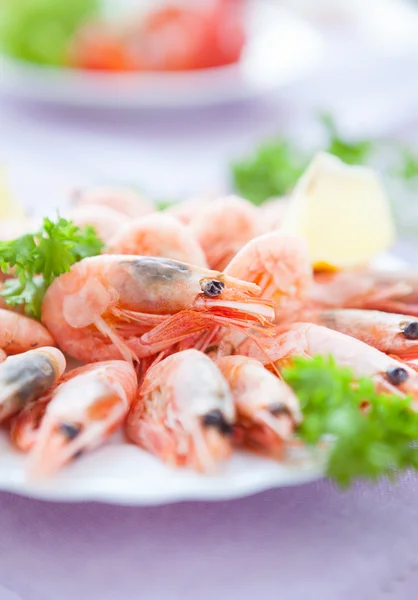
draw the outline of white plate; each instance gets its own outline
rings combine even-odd
[[[217,475],[202,475],[186,469],[170,469],[156,458],[135,446],[124,443],[120,438],[71,464],[52,478],[43,482],[29,482],[25,473],[26,457],[12,448],[6,433],[0,432],[0,489],[28,496],[57,501],[98,501],[110,503],[133,505],[153,505],[188,500],[218,500],[242,497],[271,488],[307,483],[323,476],[323,460],[320,455],[312,457],[310,464],[304,467],[288,466],[243,452],[237,452]]]
[[[294,82],[307,75],[319,64],[323,51],[322,41],[318,34],[307,24],[266,0],[251,0],[248,6],[248,40],[241,62],[236,65],[182,73],[164,73],[112,74],[43,67],[2,57],[0,63],[0,88],[26,99],[83,106],[106,107],[140,107],[163,108],[201,106],[246,99],[263,94]]]
[[[57,501],[87,501],[91,500],[117,504],[150,505],[189,500],[218,500],[242,497],[273,488],[303,484],[323,477],[326,458],[325,451],[304,452],[297,463],[281,463],[244,452],[236,452],[216,475],[202,475],[187,469],[171,469],[156,458],[139,448],[124,442],[120,434],[116,435],[107,445],[75,461],[53,477],[42,482],[29,481],[26,475],[26,456],[12,448],[7,432],[0,430],[0,489],[28,496]],[[402,268],[405,263],[387,254],[376,261],[375,268],[390,269]]]

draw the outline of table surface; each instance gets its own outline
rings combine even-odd
[[[95,504],[51,504],[0,493],[0,600],[98,600],[175,599],[212,600],[215,594],[226,599],[303,600],[307,597],[325,600],[363,600],[408,599],[415,597],[418,584],[418,478],[407,474],[397,484],[359,485],[344,493],[326,481],[293,488],[275,490],[237,501],[213,503],[190,503],[148,508],[126,508]],[[391,135],[418,133],[415,111],[418,91],[410,60],[395,65],[387,61],[343,69],[325,70],[312,80],[283,91],[280,95],[258,102],[187,112],[108,113],[36,106],[0,97],[0,161],[8,165],[14,186],[28,207],[43,211],[52,209],[66,196],[69,186],[95,181],[134,182],[153,195],[181,197],[202,189],[215,189],[224,185],[227,161],[251,146],[256,139],[281,130],[291,130],[303,140],[318,134],[311,117],[313,108],[332,108],[349,132]],[[408,244],[398,248],[403,257],[417,256]],[[391,84],[386,83],[390,65]]]

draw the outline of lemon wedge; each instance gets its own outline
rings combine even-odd
[[[391,214],[389,203],[378,174],[372,169],[364,166],[349,166],[336,157],[326,153],[318,153],[298,182],[292,194],[282,229],[287,233],[301,236],[307,240],[314,268],[343,268],[359,266],[367,263],[378,254],[388,248],[395,241],[395,229]]]
[[[8,184],[6,170],[0,166],[0,220],[7,219],[26,219],[26,214],[22,207],[14,197],[13,197]]]

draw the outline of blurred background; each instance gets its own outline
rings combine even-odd
[[[241,0],[73,0],[0,0],[0,162],[8,179],[12,196],[22,202],[28,212],[41,215],[67,203],[71,189],[97,183],[131,185],[161,204],[201,194],[236,191],[257,203],[289,191],[311,156],[319,149],[328,149],[348,162],[367,162],[380,169],[386,181],[402,237],[413,237],[418,229],[418,3],[411,0]]]

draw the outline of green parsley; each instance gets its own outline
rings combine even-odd
[[[173,200],[159,199],[154,199],[154,203],[158,211],[163,211],[172,206],[177,202]]]
[[[243,196],[257,205],[269,198],[283,195],[290,191],[305,169],[309,161],[309,157],[305,156],[298,148],[289,141],[284,139],[271,140],[261,144],[254,154],[232,164],[231,169],[234,186]]]
[[[104,245],[97,236],[93,228],[88,226],[81,230],[70,221],[60,218],[55,222],[45,217],[42,228],[34,234],[27,234],[14,240],[0,243],[0,267],[3,273],[13,273],[14,277],[6,280],[1,295],[5,297],[6,303],[12,306],[24,304],[26,314],[40,319],[40,306],[46,290],[55,278],[70,270],[71,265],[85,257],[99,254]]]
[[[404,180],[409,181],[417,177],[418,175],[418,156],[412,149],[407,146],[402,145],[399,150],[400,155],[400,159],[399,164],[392,171],[393,175],[397,176]]]
[[[325,151],[338,157],[344,162],[348,164],[365,164],[370,157],[375,147],[374,143],[369,140],[359,140],[353,141],[345,140],[338,130],[335,122],[331,115],[327,114],[322,114],[319,118],[325,130],[328,139],[325,147]]]
[[[346,488],[356,478],[376,479],[383,476],[394,477],[398,471],[410,468],[418,469],[418,413],[411,409],[412,399],[393,395],[377,393],[373,381],[367,378],[356,380],[351,370],[337,365],[332,357],[317,356],[312,359],[295,358],[290,367],[284,369],[282,374],[286,382],[292,387],[299,398],[304,416],[304,420],[298,431],[300,438],[308,444],[316,444],[326,435],[330,435],[336,440],[331,443],[327,474],[341,486]]]

